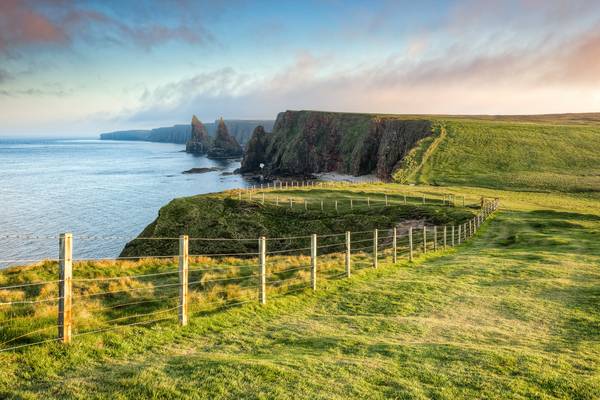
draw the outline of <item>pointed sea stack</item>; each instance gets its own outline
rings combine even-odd
[[[191,139],[187,142],[186,147],[186,152],[196,154],[206,154],[209,150],[211,146],[210,139],[207,131],[205,127],[199,119],[195,115],[192,117],[191,126],[192,129],[191,134]]]
[[[213,145],[210,149],[207,154],[209,158],[237,158],[242,156],[243,150],[235,138],[229,134],[228,130],[222,118],[221,118],[218,124],[216,135]]]

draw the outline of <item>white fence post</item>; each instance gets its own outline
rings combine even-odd
[[[378,266],[378,231],[376,228],[373,233],[373,268],[377,268]]]
[[[259,304],[266,304],[266,238],[260,236],[258,246],[259,244]]]
[[[346,276],[350,278],[351,272],[351,232],[347,231],[345,236],[346,242],[345,267],[346,269]]]
[[[184,327],[188,322],[188,284],[189,276],[188,278],[189,262],[189,239],[187,235],[181,235],[179,238],[179,314],[179,324]]]
[[[437,227],[436,224],[433,228],[434,234],[434,251],[438,250],[437,249]]]
[[[461,228],[462,224],[461,224],[459,225],[458,226],[458,245],[462,244],[461,243]]]
[[[425,224],[423,227],[423,252],[424,254],[427,253],[427,227]]]
[[[455,225],[453,224],[451,228],[451,246],[454,247],[455,247]]]
[[[72,254],[73,242],[71,233],[64,233],[59,236],[59,292],[58,315],[58,339],[64,343],[70,343],[72,338]]]
[[[313,291],[315,291],[317,286],[317,235],[312,233],[311,238],[311,286]]]

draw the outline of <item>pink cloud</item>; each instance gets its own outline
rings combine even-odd
[[[38,44],[64,43],[68,41],[68,36],[62,27],[56,24],[40,13],[28,6],[24,1],[14,0],[3,0],[0,4],[0,50],[8,51],[9,49],[23,45]]]

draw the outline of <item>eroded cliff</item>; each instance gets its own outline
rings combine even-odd
[[[336,113],[313,111],[287,111],[279,114],[273,128],[273,132],[269,134],[256,130],[248,143],[246,154],[242,163],[241,172],[258,172],[260,163],[264,164],[264,175],[306,175],[323,172],[336,172],[357,175],[376,173],[381,179],[388,179],[407,153],[422,139],[432,134],[434,128],[432,121],[423,119],[410,119],[400,116],[382,116],[367,114]]]

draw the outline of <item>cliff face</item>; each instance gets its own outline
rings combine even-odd
[[[200,120],[194,115],[191,122],[191,136],[190,140],[186,143],[186,152],[197,154],[206,154],[211,146],[211,142],[208,133],[206,129]]]
[[[242,164],[245,165],[247,170],[260,170],[260,165],[265,158],[268,141],[268,134],[263,127],[259,125],[255,128],[251,137],[247,145]]]
[[[235,138],[240,145],[244,146],[249,140],[255,128],[260,125],[264,127],[267,132],[271,132],[275,121],[273,120],[224,120],[226,126],[230,135]],[[219,119],[210,123],[206,123],[205,126],[210,136],[215,137],[219,123]]]
[[[208,152],[208,157],[215,158],[233,158],[242,156],[243,150],[235,138],[230,135],[223,119],[221,119],[218,124],[217,130],[214,142]]]
[[[186,144],[191,138],[191,125],[187,124],[185,125],[179,124],[169,127],[164,127],[147,130],[129,130],[109,132],[100,134],[100,140],[128,140],[158,142],[181,144]],[[228,128],[229,132],[239,143],[243,145],[247,143],[252,133],[256,126],[261,125],[268,131],[272,130],[274,120],[224,120],[225,124]],[[216,133],[218,125],[218,121],[203,124],[210,137],[214,137]]]
[[[241,172],[258,172],[260,162],[265,164],[264,173],[268,175],[305,175],[322,172],[335,172],[362,175],[374,172],[383,179],[389,179],[393,171],[401,160],[420,139],[432,134],[432,122],[425,120],[409,120],[391,116],[380,117],[375,115],[308,111],[288,111],[279,114],[271,134],[267,134],[264,138],[252,137],[248,144],[247,154],[242,163]]]

